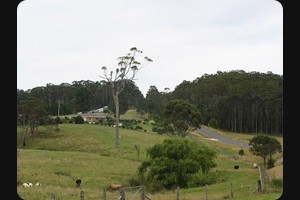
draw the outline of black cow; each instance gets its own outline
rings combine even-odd
[[[77,187],[79,187],[81,183],[81,179],[79,177],[78,179],[77,177],[76,182]]]
[[[239,165],[235,165],[234,168],[235,169],[239,169]]]

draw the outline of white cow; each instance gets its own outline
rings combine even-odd
[[[29,187],[28,183],[24,183],[23,182],[22,187]]]
[[[28,182],[24,183],[23,182],[22,187],[32,187],[34,185],[32,183]]]

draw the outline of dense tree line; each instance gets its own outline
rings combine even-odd
[[[112,105],[109,109],[113,111],[114,109],[112,96],[109,85],[103,82],[99,82],[87,81],[81,80],[83,81],[73,81],[72,84],[63,83],[59,85],[48,84],[44,87],[36,87],[32,89],[26,91],[17,89],[17,105],[20,105],[21,101],[26,99],[30,97],[34,97],[39,99],[45,102],[46,104],[48,114],[53,116],[57,116],[59,111],[59,115],[63,115],[74,114],[80,112],[85,112],[95,110],[101,108],[105,106]],[[121,113],[124,113],[131,106],[137,106],[137,102],[143,99],[143,95],[134,83],[135,82],[129,82],[126,86],[123,92],[120,94],[122,99],[121,106]]]
[[[223,72],[219,71],[215,74],[206,74],[191,81],[184,81],[175,87],[174,91],[170,92],[168,88],[163,91],[158,91],[155,85],[150,86],[145,98],[133,81],[129,82],[120,94],[120,114],[125,113],[128,108],[135,107],[142,117],[145,113],[149,113],[145,118],[159,120],[162,106],[168,101],[174,99],[179,99],[184,100],[197,107],[202,117],[202,124],[209,125],[228,131],[244,133],[256,133],[279,134],[283,134],[283,76],[271,73],[249,72],[245,72],[242,70],[232,70],[234,71]],[[33,97],[45,101],[47,114],[55,116],[59,113],[61,115],[73,114],[79,112],[84,112],[97,109],[108,105],[110,110],[114,111],[114,105],[110,85],[103,82],[83,81],[73,81],[72,84],[64,83],[58,85],[48,84],[44,87],[36,87],[26,91],[17,89],[17,106],[19,115],[21,102],[30,97]]]
[[[173,93],[173,98],[184,99],[197,106],[204,117],[204,124],[209,124],[211,120],[216,120],[220,129],[236,132],[245,133],[258,133],[279,134],[283,133],[283,76],[274,74],[270,72],[266,73],[253,72],[247,73],[242,70],[238,70],[234,71],[224,72],[219,71],[215,74],[205,74],[191,82],[185,81],[176,87]]]

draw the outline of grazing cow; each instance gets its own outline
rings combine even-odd
[[[76,183],[77,187],[79,187],[81,183],[81,179],[79,177],[76,179]]]
[[[253,165],[253,168],[257,168],[258,166],[255,162]]]
[[[235,169],[239,169],[239,165],[235,165],[234,168]]]
[[[22,187],[29,187],[28,183],[24,183],[23,182]]]
[[[112,184],[109,186],[109,190],[119,190],[122,186],[123,185],[117,184]]]
[[[22,187],[32,187],[34,185],[32,183],[28,182],[24,183],[23,182]]]

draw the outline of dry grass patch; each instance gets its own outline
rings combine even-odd
[[[276,166],[272,168],[267,170],[267,172],[269,175],[271,179],[283,179],[283,165],[278,165],[280,166]]]

